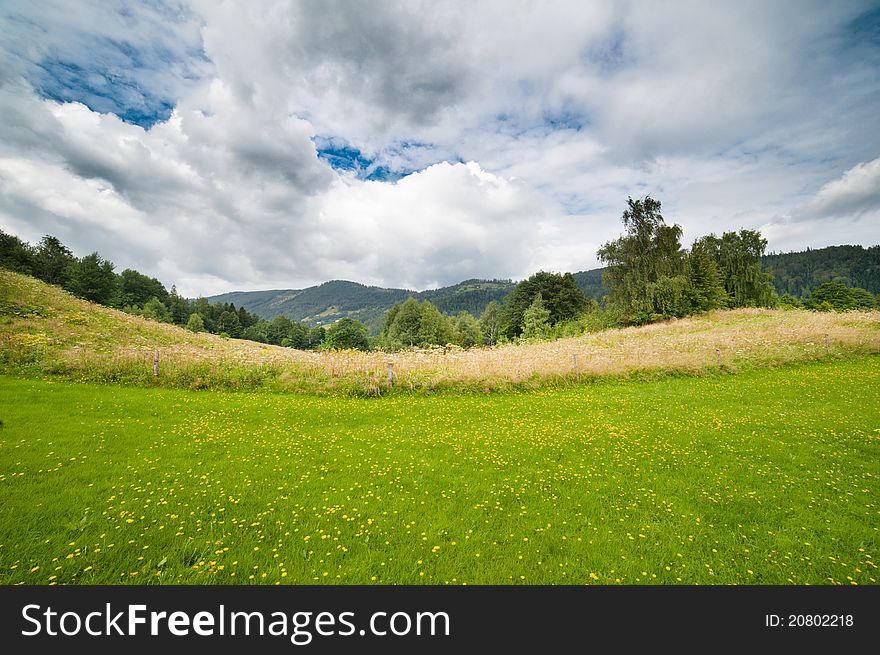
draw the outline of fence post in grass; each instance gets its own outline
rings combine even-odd
[[[828,348],[830,344],[829,341],[829,336],[826,332],[824,335],[824,344],[826,348]]]
[[[721,353],[720,349],[716,348],[715,350],[717,363],[718,366],[721,366]]]
[[[387,384],[388,388],[392,388],[393,384],[393,363],[388,361],[387,368]]]
[[[576,381],[579,381],[579,373],[578,358],[577,354],[573,354],[572,357],[573,365]]]
[[[159,353],[158,349],[154,351],[153,362],[153,370],[154,378],[158,378],[159,372]]]

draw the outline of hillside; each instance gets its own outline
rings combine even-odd
[[[772,272],[774,286],[779,294],[789,293],[797,297],[805,296],[822,284],[828,282],[839,282],[847,286],[864,288],[873,294],[880,294],[880,244],[866,248],[861,246],[841,245],[799,252],[765,255],[762,260],[764,269]]]
[[[366,323],[372,336],[380,333],[383,315],[394,305],[411,296],[421,300],[429,300],[444,313],[452,315],[464,310],[478,317],[491,301],[501,302],[515,285],[512,281],[471,279],[452,286],[422,292],[362,285],[358,283],[338,280],[301,290],[290,289],[286,290],[233,292],[210,297],[210,302],[230,302],[269,320],[280,315],[312,325],[325,325],[344,317],[354,318]],[[774,286],[779,295],[787,293],[802,298],[825,282],[837,281],[849,286],[861,287],[875,294],[880,293],[880,246],[833,246],[820,249],[789,253],[765,255],[762,259],[763,268],[772,273]],[[578,286],[588,297],[601,302],[609,290],[602,281],[603,267],[572,274]]]
[[[572,274],[576,283],[581,290],[589,297],[599,302],[608,294],[608,289],[603,282],[602,275],[605,269],[599,268]]]
[[[412,351],[391,354],[380,352],[324,352],[302,351],[188,331],[83,301],[33,278],[0,270],[0,372],[91,381],[190,388],[267,389],[290,392],[368,394],[386,393],[387,363],[393,363],[394,391],[428,391],[442,389],[496,390],[570,384],[592,378],[679,373],[701,375],[796,362],[880,352],[880,312],[824,313],[749,309],[724,311],[637,328],[615,329],[557,341],[514,344],[485,349]],[[154,351],[160,351],[160,376],[153,378],[152,359]]]
[[[357,319],[367,325],[371,334],[377,334],[381,331],[383,316],[394,304],[403,302],[411,296],[421,300],[429,300],[443,312],[452,315],[467,310],[478,317],[491,301],[501,301],[514,286],[512,282],[479,280],[471,279],[452,286],[422,292],[362,285],[354,282],[337,280],[300,290],[291,289],[287,290],[244,292],[235,292],[209,297],[209,302],[229,302],[267,319],[282,315],[293,320],[313,325],[326,325],[345,317]]]

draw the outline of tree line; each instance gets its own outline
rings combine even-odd
[[[428,299],[407,298],[385,313],[379,337],[369,337],[367,327],[356,319],[344,318],[327,327],[314,327],[280,316],[268,321],[230,303],[210,303],[204,298],[189,300],[180,296],[173,285],[169,292],[160,281],[128,268],[117,276],[112,263],[95,252],[78,260],[56,237],[45,236],[36,247],[0,231],[0,266],[31,275],[61,287],[82,298],[159,321],[176,324],[197,332],[203,331],[300,349],[327,348],[393,351],[411,347],[454,346],[466,348],[524,340],[566,337],[616,326],[635,325],[723,308],[756,307],[800,307],[822,311],[877,308],[879,299],[865,289],[849,286],[837,277],[798,297],[788,292],[778,296],[773,283],[773,273],[761,267],[767,242],[758,231],[745,229],[700,237],[687,250],[681,243],[682,227],[665,223],[659,201],[649,197],[628,200],[622,219],[624,234],[600,247],[597,255],[605,264],[601,286],[593,279],[593,287],[609,289],[601,304],[586,295],[572,274],[541,271],[515,285],[500,302],[492,299],[478,317],[466,310],[448,315]],[[868,248],[868,256],[880,255],[880,248]],[[498,293],[496,288],[477,289],[482,293]]]
[[[852,288],[861,288],[873,294],[880,294],[880,245],[865,247],[858,245],[840,245],[817,249],[807,249],[801,252],[783,253],[771,253],[764,256],[763,261],[765,268],[772,272],[775,286],[779,294],[788,294],[802,301],[808,299],[813,291],[824,283],[835,283]]]
[[[603,245],[597,253],[607,267],[602,279],[611,290],[605,304],[618,314],[621,323],[640,324],[664,318],[679,317],[719,308],[788,306],[822,310],[874,309],[878,300],[867,290],[836,282],[825,283],[799,298],[787,293],[780,298],[775,290],[773,273],[761,267],[767,242],[758,231],[743,229],[738,232],[725,232],[720,237],[713,234],[696,239],[689,251],[681,246],[681,226],[665,224],[660,201],[648,197],[638,200],[628,199],[628,206],[623,215],[624,235]]]
[[[114,264],[95,252],[78,259],[57,237],[47,235],[35,246],[0,230],[0,266],[19,273],[27,274],[64,289],[80,298],[147,318],[184,327],[194,332],[203,332],[302,349],[316,349],[326,341],[327,334],[323,327],[313,328],[280,316],[269,322],[231,303],[210,303],[206,298],[188,299],[180,296],[173,284],[170,291],[157,279],[129,268],[116,274]]]

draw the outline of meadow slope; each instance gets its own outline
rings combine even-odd
[[[191,332],[78,300],[59,289],[21,275],[0,270],[0,371],[29,376],[54,376],[64,379],[197,389],[265,389],[283,391],[372,395],[386,394],[387,363],[393,363],[395,391],[429,391],[441,389],[496,390],[568,386],[585,379],[681,373],[697,375],[880,352],[880,312],[824,313],[750,309],[713,312],[705,315],[636,328],[616,329],[557,341],[517,344],[465,351],[440,349],[389,354],[380,352],[308,352]],[[160,377],[153,380],[152,360],[155,349],[160,351]]]

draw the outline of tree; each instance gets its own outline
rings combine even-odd
[[[141,315],[147,318],[160,322],[171,323],[172,321],[171,314],[165,304],[157,298],[153,297],[144,304]]]
[[[326,337],[324,342],[327,347],[335,349],[346,349],[369,350],[369,341],[367,335],[367,328],[364,324],[357,320],[346,317],[332,324],[326,331]]]
[[[309,329],[307,337],[307,349],[314,349],[321,345],[324,341],[326,336],[326,332],[325,328],[321,326],[317,326]]]
[[[168,293],[163,284],[157,280],[132,269],[126,269],[119,275],[119,296],[118,301],[121,306],[143,307],[154,296],[164,303],[168,297]]]
[[[457,343],[464,348],[468,348],[482,344],[482,333],[477,319],[467,311],[461,311],[456,318],[455,329],[457,336]]]
[[[0,230],[0,266],[12,271],[29,275],[33,274],[34,270],[37,266],[36,259],[36,254],[31,246],[14,235],[8,234]]]
[[[775,305],[778,300],[772,284],[772,276],[762,271],[761,258],[768,242],[756,231],[743,229],[738,232],[726,232],[719,238],[713,234],[702,238],[697,242],[712,255],[720,270],[731,307],[765,307]]]
[[[46,235],[41,240],[36,250],[34,274],[41,279],[49,284],[63,286],[66,281],[66,272],[75,259],[71,251],[54,236]]]
[[[68,278],[71,292],[81,298],[105,305],[110,305],[116,296],[118,285],[118,278],[113,271],[114,265],[108,260],[103,260],[96,251],[71,264],[66,271]]]
[[[483,339],[483,343],[490,346],[496,344],[500,333],[500,307],[499,303],[495,301],[491,301],[482,314],[479,321]]]
[[[723,278],[710,250],[704,242],[696,241],[687,257],[686,265],[688,284],[689,312],[700,311],[706,311],[721,308],[727,305],[728,298],[725,288]]]
[[[231,337],[237,337],[241,336],[241,329],[237,313],[234,309],[231,310],[227,309],[220,314],[217,323],[217,329],[221,332],[225,332]]]
[[[545,306],[540,291],[534,298],[533,302],[524,313],[523,322],[523,329],[522,333],[525,338],[539,338],[545,335],[550,326],[550,312]]]
[[[807,307],[821,311],[845,311],[859,309],[872,309],[876,307],[876,302],[873,295],[861,288],[852,288],[836,282],[830,282],[821,285],[814,290],[806,304]]]
[[[191,331],[197,333],[205,331],[204,321],[201,315],[197,313],[192,313],[187,321],[186,328]]]
[[[169,309],[172,318],[172,322],[178,325],[183,325],[191,313],[190,303],[186,299],[179,295],[175,285],[172,285],[171,289],[164,301]]]
[[[419,344],[422,312],[418,301],[411,297],[400,305],[396,305],[388,312],[392,317],[390,324],[386,316],[387,329],[385,336],[404,345],[412,346]]]
[[[293,326],[293,322],[285,316],[279,315],[274,318],[269,324],[266,331],[268,343],[277,345],[281,345],[284,340],[289,338]]]
[[[649,196],[639,200],[627,199],[628,207],[621,216],[626,233],[616,240],[606,243],[599,249],[598,256],[607,266],[602,279],[610,288],[609,303],[616,306],[625,318],[634,322],[643,322],[657,315],[661,316],[672,310],[677,311],[683,281],[674,279],[685,275],[685,255],[680,242],[682,230],[679,225],[667,226],[661,213],[661,203]]]
[[[559,274],[541,271],[518,284],[506,298],[500,312],[499,320],[501,333],[509,338],[522,334],[525,311],[533,304],[536,295],[541,294],[544,306],[549,312],[549,323],[553,325],[561,321],[575,318],[584,312],[589,305],[589,300],[577,285],[571,273]]]
[[[451,343],[455,340],[454,326],[450,318],[444,315],[430,302],[426,300],[421,303],[420,308],[420,319],[418,337],[418,341],[419,345],[445,345]]]

